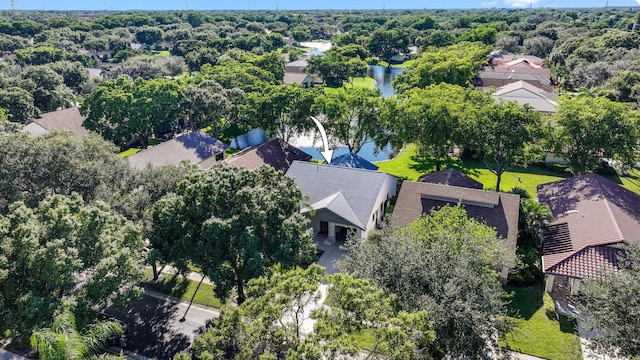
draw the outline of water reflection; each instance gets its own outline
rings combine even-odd
[[[375,144],[371,141],[364,144],[361,150],[356,154],[371,162],[387,160],[396,156],[398,152],[390,145],[388,145],[383,149],[376,153],[375,148]],[[310,155],[316,160],[324,160],[318,149],[314,147],[298,147],[302,150]],[[335,158],[348,153],[349,152],[347,147],[340,147],[334,149],[333,157]]]
[[[395,94],[394,90],[392,86],[392,82],[395,77],[407,68],[388,68],[384,66],[376,65],[370,65],[368,68],[367,75],[372,78],[376,81],[376,88],[380,89],[382,97],[389,97]]]

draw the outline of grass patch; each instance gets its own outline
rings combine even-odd
[[[170,52],[171,51],[165,50],[160,51],[152,50],[151,53],[154,56],[168,57],[171,55]]]
[[[120,153],[119,152],[119,156],[122,158],[125,158],[129,156],[133,155],[142,150],[138,148],[131,148],[129,149],[124,151]]]
[[[221,300],[215,297],[213,292],[214,286],[203,282],[198,289],[197,294],[196,291],[199,282],[191,280],[180,275],[161,274],[159,280],[155,282],[148,282],[146,285],[149,289],[190,302],[193,296],[193,303],[216,308],[221,308]]]
[[[367,76],[362,77],[357,77],[352,79],[352,83],[350,82],[345,82],[342,87],[337,88],[325,86],[323,91],[327,94],[334,94],[342,92],[349,88],[363,88],[374,89],[376,84],[375,80]]]
[[[543,285],[540,283],[533,286],[520,288],[505,286],[505,291],[513,293],[513,297],[508,307],[509,313],[516,327],[510,332],[499,337],[499,345],[504,348],[552,360],[557,359],[582,359],[582,354],[576,328],[574,321],[562,316],[557,320],[550,320],[545,313],[543,305]]]

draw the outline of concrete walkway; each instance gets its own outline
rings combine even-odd
[[[0,360],[29,360],[29,359],[19,355],[15,354],[3,349],[0,349]]]

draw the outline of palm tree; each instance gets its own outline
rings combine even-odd
[[[551,219],[552,215],[547,205],[538,202],[532,199],[527,199],[522,202],[522,211],[524,218],[524,229],[526,233],[530,235],[532,239],[539,239],[539,233],[543,222]]]
[[[75,317],[71,310],[68,306],[64,306],[55,313],[52,325],[50,328],[39,329],[34,331],[30,339],[32,347],[38,352],[41,360],[58,360],[62,359],[69,360],[92,359],[122,359],[122,357],[112,356],[96,355],[104,341],[108,336],[115,333],[122,334],[123,332],[121,325],[116,322],[108,321],[99,322],[89,325],[85,331],[81,334],[77,329]]]

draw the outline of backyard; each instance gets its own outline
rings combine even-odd
[[[503,348],[547,359],[582,359],[581,347],[574,320],[561,316],[557,319],[548,319],[543,307],[543,287],[542,282],[528,287],[515,287],[505,286],[504,289],[513,296],[508,306],[509,316],[515,327],[508,333],[500,337],[499,345]]]
[[[415,182],[420,176],[428,173],[435,172],[435,161],[430,157],[422,156],[417,153],[417,147],[413,144],[407,144],[400,152],[397,157],[387,161],[376,162],[379,170]],[[524,188],[532,197],[537,194],[536,187],[537,185],[563,179],[571,176],[570,172],[563,172],[557,169],[552,170],[537,166],[531,166],[526,168],[520,167],[513,167],[503,174],[501,185],[502,191],[508,191],[514,187]],[[494,189],[496,184],[496,175],[490,172],[482,162],[473,160],[450,159],[442,165],[442,170],[452,167],[466,174],[482,183],[485,189]],[[628,176],[604,175],[609,179],[636,193],[640,193],[640,171],[633,169]]]

